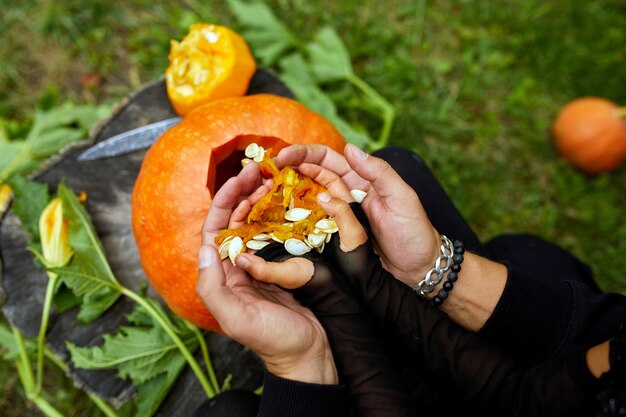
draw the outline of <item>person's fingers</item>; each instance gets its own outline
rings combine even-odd
[[[339,175],[347,173],[350,169],[350,167],[343,156],[326,146],[319,144],[296,144],[282,149],[274,159],[278,167],[291,166],[296,166],[306,162],[324,166],[338,173]]]
[[[312,262],[306,258],[296,257],[290,259],[284,262],[267,262],[258,256],[244,253],[240,254],[236,257],[236,265],[248,273],[258,281],[275,284],[287,289],[295,289],[304,285],[312,278],[314,271],[314,267]]]
[[[229,334],[230,329],[234,326],[233,319],[241,320],[241,317],[245,310],[245,306],[226,284],[226,277],[218,251],[215,247],[207,245],[202,245],[198,253],[198,278],[196,286],[196,291],[203,303],[219,323],[225,333]]]
[[[262,180],[258,164],[254,163],[250,163],[245,166],[237,176],[231,178],[218,190],[213,199],[202,228],[202,244],[211,244],[213,239],[220,230],[228,228],[234,208],[241,204],[242,201],[254,196],[252,200],[259,199],[262,197],[262,192],[267,193],[266,190],[259,191],[259,187],[265,187],[260,180]]]
[[[320,205],[328,214],[334,218],[339,230],[340,244],[340,249],[344,252],[349,252],[366,242],[368,238],[366,232],[354,214],[348,203],[338,198],[333,198],[329,193],[321,193],[317,195],[317,200]]]
[[[259,165],[254,162],[245,165],[242,169],[237,176],[242,182],[241,196],[246,196],[250,195],[262,185],[262,177]]]
[[[273,180],[269,180],[264,184],[260,185],[247,199],[249,201],[250,205],[253,205],[266,195],[271,189],[273,184]]]
[[[221,230],[227,228],[234,208],[239,202],[243,186],[242,180],[238,177],[232,177],[218,190],[213,199],[202,228],[202,244],[211,244],[215,235]]]
[[[352,144],[347,144],[345,150],[345,155],[348,162],[354,171],[371,185],[371,190],[364,190],[369,192],[374,191],[384,201],[386,206],[391,207],[402,207],[404,201],[414,198],[414,191],[409,185],[405,183],[397,173],[386,161],[368,154]]]
[[[242,200],[236,208],[232,213],[228,226],[228,229],[236,229],[241,227],[245,224],[246,220],[251,208],[251,206],[248,200]]]
[[[367,185],[365,181],[355,172],[351,169],[344,156],[324,145],[318,144],[297,144],[282,149],[275,158],[275,162],[279,167],[288,166],[297,166],[303,163],[309,163],[321,166],[339,175],[350,189],[364,189]]]
[[[263,184],[258,187],[254,193],[246,198],[244,195],[234,211],[232,212],[228,226],[229,229],[236,229],[242,227],[246,222],[247,217],[253,205],[263,197],[271,190],[272,182],[268,184]]]
[[[304,163],[299,165],[298,169],[300,173],[309,177],[326,188],[332,196],[342,199],[348,202],[352,202],[353,199],[348,188],[340,177],[332,171],[318,165],[308,163]]]

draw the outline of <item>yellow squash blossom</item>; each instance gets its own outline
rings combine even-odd
[[[67,220],[63,218],[62,200],[57,197],[50,202],[43,211],[39,220],[39,228],[41,240],[43,256],[48,267],[62,267],[69,261],[73,253],[68,241],[68,225]]]
[[[7,184],[0,184],[0,216],[1,216],[5,213],[8,208],[11,201],[13,195],[11,187]]]

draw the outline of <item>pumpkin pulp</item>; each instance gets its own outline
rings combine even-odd
[[[318,194],[327,191],[322,185],[300,174],[291,167],[285,167],[279,170],[271,157],[272,149],[265,150],[265,156],[259,164],[261,172],[265,178],[273,178],[273,188],[253,206],[248,216],[246,224],[239,228],[222,230],[215,239],[215,243],[219,246],[228,238],[239,237],[246,243],[259,235],[270,235],[274,240],[282,242],[292,238],[305,241],[308,235],[315,232],[317,222],[329,216],[319,205],[316,199]],[[310,214],[304,219],[290,223],[285,223],[285,214],[288,209],[295,207],[309,210]]]

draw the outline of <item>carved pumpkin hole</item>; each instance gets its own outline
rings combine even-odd
[[[237,175],[241,171],[242,167],[241,159],[245,158],[244,150],[237,150],[232,153],[225,159],[217,165],[216,172],[215,182],[214,187],[210,187],[211,193],[213,196],[215,191],[219,190],[230,177]]]
[[[241,135],[234,138],[223,145],[213,149],[211,161],[209,165],[209,173],[207,186],[212,196],[220,189],[229,178],[238,174],[242,168],[241,160],[245,158],[244,150],[250,143],[256,143],[268,150],[270,147],[274,156],[283,148],[290,144],[279,138],[254,135]]]

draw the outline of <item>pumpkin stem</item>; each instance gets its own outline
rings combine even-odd
[[[395,110],[394,106],[373,88],[363,80],[354,74],[350,74],[347,78],[347,80],[364,94],[381,112],[381,116],[383,124],[378,140],[374,141],[370,144],[370,148],[374,151],[386,146],[388,142],[395,117]]]

